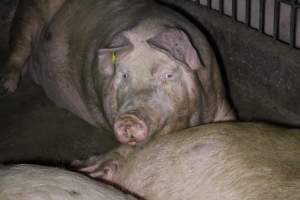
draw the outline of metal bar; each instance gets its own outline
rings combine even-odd
[[[276,41],[278,39],[279,31],[279,21],[280,17],[279,16],[280,12],[279,14],[280,10],[280,0],[275,0],[274,12],[274,16],[273,31],[273,37]]]
[[[192,2],[198,5],[200,4],[200,0],[191,0]]]
[[[219,0],[219,10],[220,14],[224,14],[224,0]]]
[[[232,0],[232,16],[235,21],[237,21],[237,0]]]
[[[265,21],[265,7],[266,3],[265,0],[260,0],[259,16],[259,28],[260,32],[264,33]]]
[[[296,29],[296,17],[297,11],[295,6],[297,2],[297,0],[294,0],[293,3],[292,5],[291,3],[291,14],[290,18],[291,16],[290,25],[290,45],[291,47],[295,47],[295,43]]]
[[[296,0],[274,0],[274,10],[273,33],[273,39],[275,40],[279,40],[280,19],[280,15],[281,3],[284,3],[290,6],[291,6],[290,22],[289,45],[294,48],[296,48],[296,39],[297,13],[300,12],[300,3]],[[263,33],[265,32],[265,28],[266,6],[266,0],[260,0],[259,5],[259,31]],[[245,15],[245,21],[247,25],[251,27],[252,7],[251,2],[252,4],[252,0],[246,0]],[[238,6],[237,4],[238,0],[232,0],[232,17],[236,22],[237,20]],[[223,0],[219,0],[219,13],[223,15],[224,15],[225,11],[224,5],[225,1]],[[207,0],[207,4],[206,6],[210,9],[212,9],[212,0]],[[199,0],[190,0],[200,5],[202,5]]]
[[[207,5],[210,10],[212,8],[212,4],[211,0],[207,0]]]
[[[189,0],[192,2],[198,5],[200,4],[200,0]]]
[[[294,0],[279,0],[280,2],[291,5],[294,4]]]
[[[250,26],[251,18],[251,0],[246,0],[246,13],[245,11],[246,22],[247,26]]]

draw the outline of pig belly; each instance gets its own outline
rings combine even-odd
[[[46,94],[56,105],[65,109],[69,111],[95,126],[97,126],[97,124],[91,115],[83,98],[79,91],[81,90],[81,80],[77,77],[80,77],[77,70],[72,68],[67,56],[68,53],[67,46],[62,45],[64,42],[60,42],[59,38],[53,42],[49,44],[42,41],[38,42],[28,63],[29,72],[32,78],[36,83],[42,87]],[[54,43],[63,43],[58,46]]]
[[[72,83],[65,79],[55,75],[58,72],[54,71],[50,71],[46,70],[37,72],[37,70],[31,69],[30,72],[32,78],[36,83],[42,87],[46,94],[48,98],[50,98],[56,105],[65,109],[69,111],[78,116],[84,120],[97,127],[97,123],[93,119],[90,114],[81,96]]]

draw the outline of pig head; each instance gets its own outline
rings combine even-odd
[[[196,47],[187,32],[180,28],[148,24],[144,24],[131,29],[115,34],[107,48],[98,49],[97,64],[93,73],[96,74],[94,82],[99,100],[102,104],[105,118],[109,123],[119,141],[132,146],[146,142],[155,133],[163,134],[209,122],[234,120],[235,116],[225,98],[225,94],[216,59],[207,42],[200,44],[207,47],[206,53],[202,55]]]

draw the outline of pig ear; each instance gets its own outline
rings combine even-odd
[[[108,48],[103,48],[98,50],[98,66],[100,69],[101,73],[107,76],[113,75],[113,74],[115,70],[115,64],[116,64],[119,57],[123,56],[125,52],[129,50],[132,46],[128,39],[124,36],[120,34],[118,34],[118,35],[114,37]]]
[[[187,34],[183,31],[177,28],[169,28],[164,31],[160,33],[156,36],[155,37],[148,40],[148,44],[154,48],[157,48],[165,52],[173,57],[179,61],[185,64],[191,68],[193,70],[198,70],[200,66],[201,67],[204,67],[203,63],[200,56],[195,49],[190,41],[190,40]]]
[[[222,79],[219,70],[219,66],[214,53],[208,42],[202,34],[196,30],[188,32],[194,35],[187,35],[183,30],[176,28],[167,28],[162,32],[147,41],[150,46],[164,52],[179,61],[185,64],[196,72],[202,86],[204,98],[203,99],[203,112],[204,114],[203,119],[205,123],[220,121],[229,121],[235,119],[235,115],[233,110],[226,99],[225,91]],[[192,41],[189,36],[193,38],[197,48],[193,47]],[[201,51],[202,55],[197,52]]]

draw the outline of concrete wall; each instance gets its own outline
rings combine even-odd
[[[289,43],[290,39],[290,32],[291,10],[292,10],[290,5],[285,3],[280,3],[279,28],[279,39],[285,42]],[[264,29],[264,33],[273,36],[274,18],[274,14],[275,0],[265,0],[264,22],[265,26]],[[252,28],[259,29],[259,16],[260,4],[261,0],[251,0],[250,3],[251,12],[250,13],[250,25]],[[246,23],[246,0],[237,0],[237,20],[240,22]],[[296,15],[297,21],[298,23],[296,27],[296,46],[300,48],[300,10]],[[224,13],[229,16],[233,16],[232,7],[232,0],[224,0]],[[220,9],[219,0],[211,0],[212,9],[218,10]],[[205,0],[199,0],[198,2],[202,5],[207,5],[209,1]],[[198,0],[189,0],[195,2]],[[300,3],[300,0],[297,1]]]
[[[230,96],[241,120],[264,121],[273,122],[286,125],[300,126],[300,50],[293,49],[287,45],[275,40],[268,36],[248,27],[242,23],[238,23],[228,17],[220,15],[218,12],[210,10],[203,6],[199,6],[191,1],[177,0],[160,0],[164,3],[173,7],[186,15],[197,24],[206,32],[218,55],[221,64],[223,68],[224,75],[229,88],[229,92]]]

